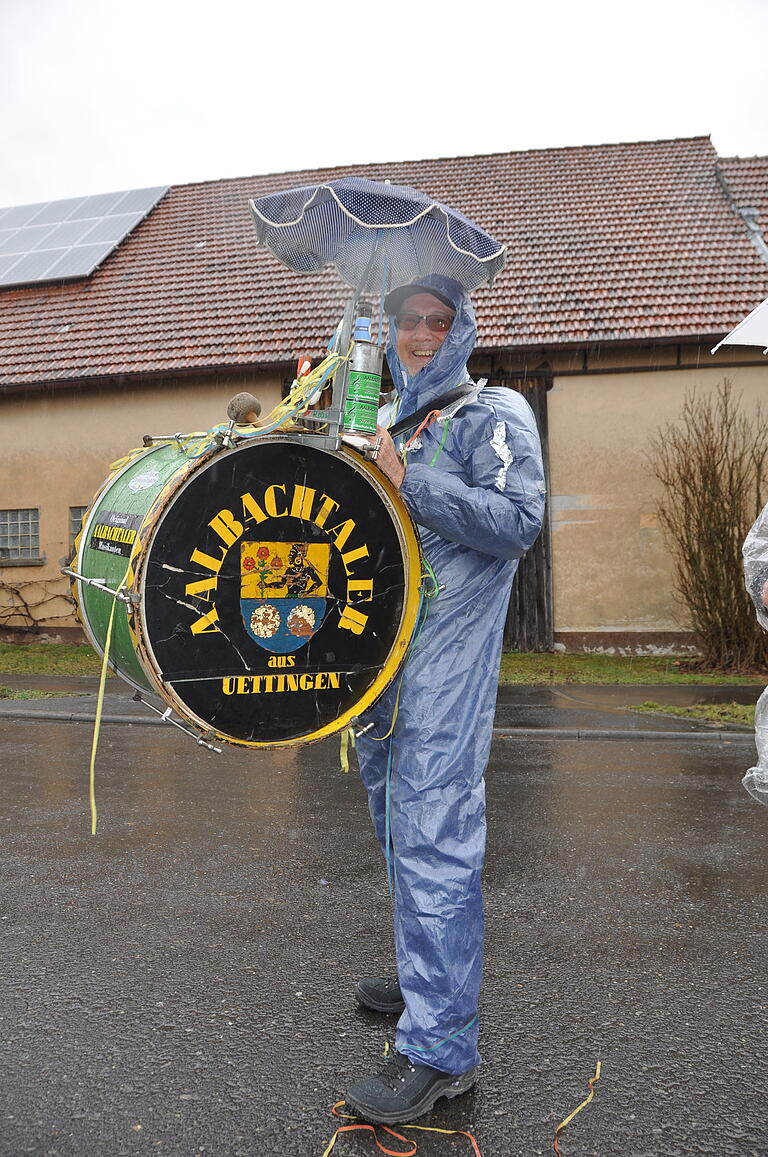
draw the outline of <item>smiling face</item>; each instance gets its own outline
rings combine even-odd
[[[427,291],[409,296],[400,307],[398,317],[410,315],[423,315],[416,328],[408,330],[398,325],[397,342],[397,353],[401,363],[409,376],[413,376],[430,362],[446,337],[456,313]],[[445,319],[447,323],[444,332],[432,332],[423,317],[436,315]]]

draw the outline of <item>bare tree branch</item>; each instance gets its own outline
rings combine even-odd
[[[656,510],[675,563],[675,591],[689,613],[706,661],[714,667],[731,670],[765,666],[768,659],[768,639],[755,619],[752,604],[744,588],[741,545],[764,502],[768,465],[768,432],[760,404],[750,417],[741,410],[741,395],[734,396],[730,380],[720,382],[714,395],[701,398],[694,389],[685,394],[680,420],[660,428],[651,440],[647,465],[665,490]]]

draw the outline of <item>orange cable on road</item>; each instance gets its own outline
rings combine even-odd
[[[365,1130],[373,1133],[375,1142],[380,1151],[392,1157],[414,1157],[417,1151],[417,1144],[384,1125],[375,1126],[371,1124],[358,1123],[353,1125],[341,1126],[332,1137],[322,1157],[329,1157],[340,1134],[348,1131]],[[467,1137],[471,1144],[476,1157],[482,1157],[475,1138],[468,1132],[461,1130],[444,1129],[432,1127],[404,1124],[398,1128],[453,1135],[461,1135]],[[377,1127],[382,1129],[393,1137],[407,1145],[411,1145],[411,1149],[395,1151],[385,1147],[381,1142],[376,1132]],[[345,1102],[340,1100],[333,1105],[331,1111],[334,1116],[341,1117],[356,1121],[356,1117],[351,1114],[338,1111]]]

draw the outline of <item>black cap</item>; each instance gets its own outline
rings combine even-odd
[[[431,286],[415,282],[396,288],[389,292],[384,301],[384,307],[387,315],[396,315],[407,298],[416,294],[428,294],[436,298],[449,308],[455,313],[456,308],[454,304],[447,296]]]

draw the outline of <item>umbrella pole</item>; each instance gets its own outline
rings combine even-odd
[[[359,293],[355,293],[348,301],[344,311],[338,343],[338,350],[345,358],[334,376],[331,409],[332,418],[329,424],[328,438],[333,442],[331,449],[338,450],[341,444],[342,425],[347,394],[349,371],[349,362],[346,356],[350,346],[359,297]]]

